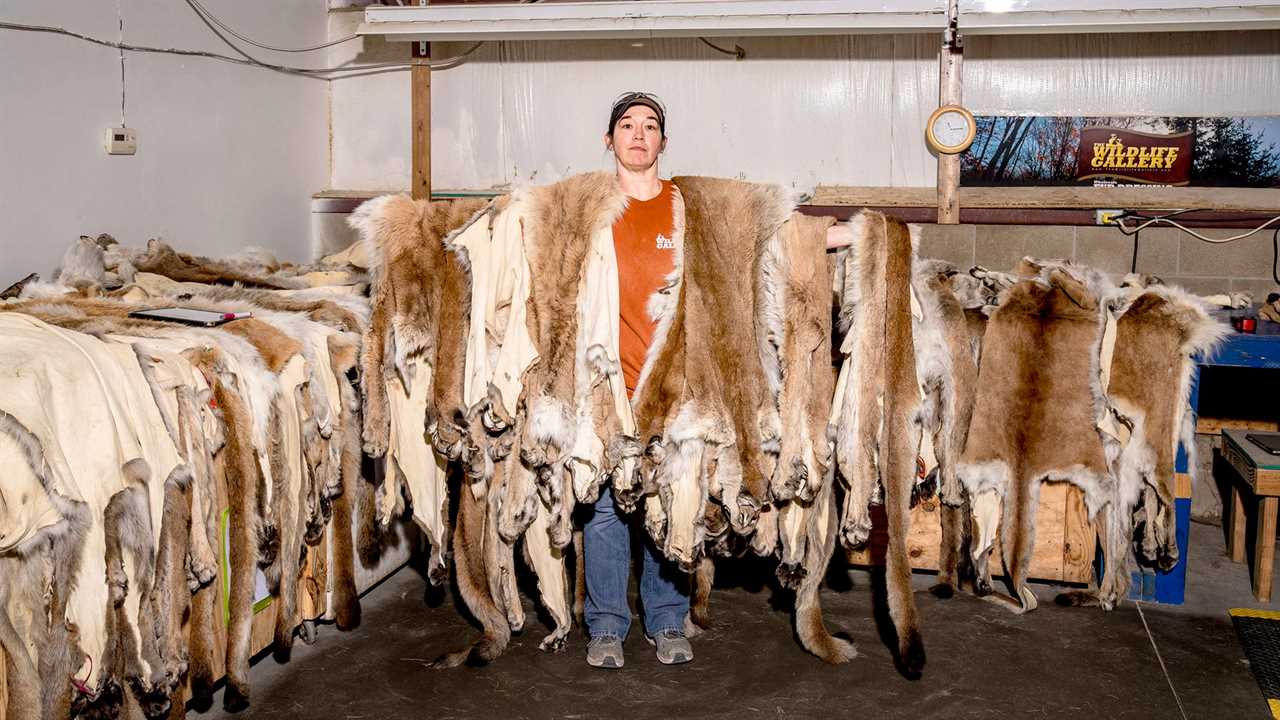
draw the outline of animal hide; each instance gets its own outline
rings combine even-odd
[[[229,285],[237,282],[246,286],[276,289],[305,288],[309,286],[305,280],[295,276],[277,272],[278,265],[265,265],[252,259],[223,261],[180,253],[162,241],[153,239],[149,241],[145,252],[137,253],[130,260],[137,271],[159,274],[176,281]]]
[[[462,398],[470,304],[469,260],[451,241],[454,235],[474,223],[488,210],[487,200],[419,202],[402,195],[376,198],[359,207],[350,220],[368,246],[373,282],[372,314],[362,348],[362,379],[365,451],[376,457],[387,453],[390,486],[383,489],[382,524],[388,524],[401,477],[408,485],[416,519],[427,533],[433,546],[429,576],[436,584],[447,579],[447,497],[444,469],[448,456],[458,457],[465,431],[457,422],[466,412]],[[424,425],[433,445],[423,437]]]
[[[972,274],[962,274],[949,264],[939,261],[919,261],[916,266],[913,286],[923,308],[915,327],[924,326],[925,341],[917,345],[918,369],[922,388],[926,398],[922,418],[926,435],[931,441],[933,468],[927,467],[927,486],[936,488],[942,502],[940,510],[941,532],[938,581],[930,590],[939,597],[949,598],[962,583],[971,579],[970,547],[971,527],[968,497],[956,475],[956,466],[964,448],[976,398],[979,357],[987,320],[982,309],[994,309],[995,296],[986,292],[987,286]]]
[[[841,350],[845,358],[837,388],[836,459],[847,489],[840,533],[846,548],[865,543],[871,529],[869,507],[875,494],[882,490],[888,524],[888,546],[886,552],[886,581],[889,609],[898,637],[896,660],[906,677],[919,677],[925,658],[915,603],[911,591],[911,571],[905,542],[910,528],[909,505],[917,477],[916,462],[925,413],[918,370],[930,368],[918,364],[916,346],[919,341],[929,342],[933,333],[921,335],[912,292],[914,241],[905,223],[875,212],[863,211],[850,222],[855,241],[845,262],[841,317],[846,336]]]
[[[1025,585],[1035,538],[1035,517],[1042,480],[1067,480],[1083,488],[1092,516],[1107,499],[1114,483],[1097,426],[1102,408],[1097,374],[1098,350],[1104,324],[1100,293],[1058,266],[1044,271],[1044,279],[1023,280],[1008,290],[991,316],[983,342],[976,404],[957,474],[973,501],[979,538],[974,553],[981,595],[990,591],[981,578],[990,577],[986,565],[995,529],[990,525],[1001,504],[1001,545],[1015,603],[1022,613],[1036,607],[1035,597]]]
[[[704,548],[707,499],[713,497],[727,510],[733,530],[747,536],[754,530],[762,504],[769,502],[780,434],[778,398],[782,383],[779,351],[787,342],[787,323],[794,320],[804,336],[785,348],[792,363],[809,362],[814,345],[808,324],[811,309],[798,302],[794,318],[784,315],[787,265],[779,234],[793,207],[780,188],[707,178],[674,178],[684,203],[685,217],[676,278],[666,300],[657,306],[659,324],[633,402],[637,431],[647,445],[642,466],[642,484],[656,489],[662,513],[649,512],[647,526],[666,556],[692,572]],[[808,397],[798,385],[787,410],[797,417],[805,415]],[[802,437],[791,459],[806,468]],[[810,272],[810,266],[797,262],[797,272]]]
[[[1179,441],[1191,448],[1194,420],[1188,406],[1195,354],[1210,352],[1227,332],[1225,325],[1210,318],[1203,301],[1177,288],[1158,285],[1144,287],[1131,283],[1124,295],[1116,299],[1099,349],[1100,389],[1105,395],[1105,415],[1098,425],[1115,480],[1113,485],[1086,489],[1086,504],[1092,509],[1101,505],[1094,520],[1101,537],[1106,570],[1097,591],[1066,592],[1058,597],[1059,604],[1098,604],[1110,610],[1127,594],[1130,568],[1133,562],[1134,518],[1141,517],[1140,541],[1141,562],[1167,571],[1177,563],[1174,462]]]
[[[517,402],[518,456],[530,474],[515,469],[506,475],[515,517],[506,511],[499,524],[508,538],[523,530],[536,517],[528,493],[534,490],[550,513],[553,546],[561,550],[571,542],[571,514],[576,501],[596,497],[600,484],[615,473],[623,453],[617,450],[621,441],[613,387],[620,369],[609,349],[614,338],[601,336],[615,322],[607,308],[601,306],[609,281],[607,266],[612,260],[609,230],[626,206],[626,199],[611,174],[589,172],[546,186],[527,189],[513,196],[512,203],[521,225],[522,249],[528,280],[523,312],[512,320],[524,319],[524,327],[504,337],[504,342],[528,345],[529,364],[520,369],[520,394]]]
[[[361,618],[361,608],[356,586],[354,539],[355,509],[360,486],[367,484],[361,474],[361,449],[360,402],[357,392],[346,376],[357,366],[359,349],[358,340],[344,340],[341,336],[334,336],[329,339],[333,374],[337,377],[340,393],[340,406],[339,427],[334,437],[339,441],[341,493],[334,499],[331,531],[333,560],[333,609],[335,623],[340,630],[350,630],[358,626]]]
[[[51,492],[42,493],[66,519],[74,508],[59,497],[85,503],[88,520],[74,574],[60,615],[50,615],[55,626],[65,620],[76,624],[87,662],[93,662],[96,675],[88,678],[88,687],[101,690],[109,685],[130,687],[129,703],[166,704],[182,667],[179,659],[165,654],[148,635],[121,645],[129,637],[138,638],[141,613],[150,603],[147,596],[156,581],[153,560],[158,547],[163,551],[170,540],[153,531],[164,506],[164,478],[181,463],[132,347],[62,330],[27,316],[4,312],[0,316],[8,366],[3,372],[5,410],[38,444],[49,463]],[[45,685],[45,708],[90,704],[107,709],[102,692],[94,701],[67,696],[67,677],[86,672],[76,659],[68,669],[57,657],[77,657],[69,642],[66,647],[52,647],[39,661]],[[66,378],[75,378],[76,413],[58,413],[52,409],[68,402]],[[121,493],[128,493],[129,501],[120,505],[117,524],[108,523],[107,510]],[[129,550],[134,563],[124,570],[121,549]],[[174,603],[172,584],[164,588],[163,603]],[[117,587],[113,601],[105,597],[109,587]],[[180,548],[168,550],[186,556],[185,540]]]
[[[1122,430],[1120,453],[1115,461],[1115,472],[1119,485],[1119,506],[1126,516],[1138,505],[1138,492],[1142,488],[1145,514],[1142,553],[1144,560],[1167,572],[1177,563],[1178,551],[1175,539],[1174,464],[1179,442],[1185,440],[1189,448],[1193,421],[1188,406],[1195,353],[1209,353],[1227,332],[1225,325],[1210,318],[1202,301],[1174,287],[1150,286],[1129,303],[1116,323],[1114,351],[1105,390],[1110,408],[1120,419]]]

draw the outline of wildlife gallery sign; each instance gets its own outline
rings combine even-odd
[[[979,116],[974,142],[962,157],[962,184],[974,186],[1049,185],[1154,185],[1169,186],[1280,187],[1280,117],[1067,117]]]
[[[1082,129],[1076,156],[1076,180],[1110,179],[1116,182],[1181,186],[1190,184],[1195,136],[1190,131],[1173,134],[1144,133],[1105,126],[1088,126]]]

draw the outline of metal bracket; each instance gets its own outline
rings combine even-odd
[[[417,46],[418,51],[416,54],[417,57],[429,57],[429,43],[426,41],[418,41]],[[418,0],[417,4],[424,7],[428,4],[428,0]]]
[[[948,0],[947,23],[944,33],[943,44],[944,48],[952,50],[961,50],[963,47],[963,37],[959,31],[958,26],[959,15],[958,0]]]

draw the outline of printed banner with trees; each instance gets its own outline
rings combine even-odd
[[[979,116],[974,143],[962,157],[962,186],[1050,185],[1120,185],[1151,184],[1238,187],[1280,187],[1280,117],[1069,117]]]

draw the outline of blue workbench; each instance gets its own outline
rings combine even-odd
[[[1206,367],[1231,367],[1280,370],[1280,324],[1258,321],[1256,334],[1230,333],[1223,343],[1209,356],[1198,356],[1190,390],[1190,403],[1193,424],[1199,414],[1201,372]],[[1179,482],[1179,486],[1185,489],[1175,498],[1177,523],[1176,536],[1179,552],[1178,564],[1167,573],[1144,568],[1141,573],[1135,572],[1130,598],[1169,604],[1183,604],[1185,591],[1191,504],[1190,482]],[[1187,449],[1180,444],[1174,472],[1189,479],[1191,471]],[[1224,322],[1228,321],[1228,312],[1224,310],[1214,312]],[[1264,392],[1277,392],[1264,385]],[[1273,399],[1280,406],[1280,396]],[[1207,478],[1199,478],[1200,482],[1211,481]]]

